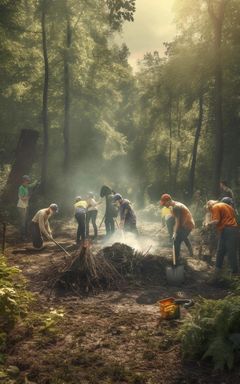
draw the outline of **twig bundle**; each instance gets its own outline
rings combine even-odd
[[[67,290],[71,290],[76,293],[86,293],[90,291],[94,293],[100,290],[107,289],[118,289],[123,282],[127,280],[133,281],[158,283],[165,280],[165,268],[171,262],[166,257],[156,256],[141,253],[126,245],[121,243],[116,243],[111,246],[104,248],[98,252],[93,250],[89,247],[83,247],[75,253],[73,257],[63,269],[52,266],[51,271],[51,277],[47,279],[47,286],[51,291],[55,288]]]
[[[74,256],[64,268],[63,270],[59,270],[53,274],[56,275],[48,281],[48,287],[52,290],[55,288],[59,288],[67,290],[71,290],[78,293],[85,293],[90,291],[94,292],[97,290],[113,288],[118,288],[122,278],[112,264],[107,261],[101,253],[95,254],[97,253],[92,252],[90,247],[83,247],[78,251],[76,252]]]

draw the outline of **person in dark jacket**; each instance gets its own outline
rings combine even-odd
[[[118,210],[116,208],[113,203],[113,199],[114,193],[111,188],[105,185],[103,185],[100,191],[100,197],[105,197],[106,205],[104,220],[105,222],[106,234],[109,235],[113,234],[115,230],[115,227],[114,218],[116,218],[118,214]]]
[[[120,218],[120,228],[124,229],[124,231],[131,232],[137,234],[139,234],[138,233],[136,225],[136,215],[133,209],[129,200],[125,199],[123,199],[121,195],[117,192],[113,197],[113,202],[118,202],[119,206]]]

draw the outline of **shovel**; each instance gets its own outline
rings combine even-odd
[[[67,252],[65,248],[63,247],[57,242],[53,239],[50,239],[66,254],[66,255],[70,257],[72,256]]]
[[[173,266],[171,267],[167,267],[166,270],[166,274],[167,280],[170,285],[179,285],[183,283],[184,279],[184,266],[182,265],[176,265],[176,260],[175,247],[173,244]]]

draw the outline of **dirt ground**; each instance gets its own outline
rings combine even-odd
[[[37,321],[27,329],[20,324],[11,335],[9,343],[7,365],[17,366],[20,370],[20,377],[12,383],[63,384],[109,384],[113,383],[148,384],[216,384],[236,384],[240,382],[240,371],[219,373],[212,370],[209,363],[200,361],[183,362],[178,334],[182,319],[190,314],[191,310],[182,309],[180,320],[160,321],[159,300],[168,297],[190,298],[196,301],[201,297],[217,299],[225,296],[230,292],[226,289],[212,286],[207,281],[214,267],[196,258],[190,259],[183,245],[182,254],[192,271],[186,277],[185,283],[180,287],[170,287],[164,279],[154,286],[150,281],[143,286],[137,282],[125,285],[118,291],[101,292],[97,295],[79,296],[71,292],[60,295],[45,289],[44,272],[60,259],[64,264],[64,254],[54,244],[46,243],[46,248],[40,252],[32,249],[30,243],[20,244],[15,241],[15,233],[10,231],[7,235],[7,245],[6,254],[10,265],[18,265],[27,280],[27,288],[36,295],[36,300],[32,305],[33,311],[44,313],[49,312],[61,314],[60,320],[51,328],[41,329]],[[140,233],[140,247],[144,253],[150,252],[171,259],[171,248],[167,247],[167,235],[164,231],[158,233],[159,223],[141,222],[139,227]],[[74,242],[76,228],[72,222],[63,227],[60,222],[54,229],[56,239],[71,252]],[[199,236],[197,232],[193,233],[194,253],[198,255]],[[100,240],[92,246],[101,248],[103,245],[103,232],[100,232]]]

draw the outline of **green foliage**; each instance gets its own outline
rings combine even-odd
[[[5,256],[0,256],[0,324],[2,330],[7,331],[11,329],[19,318],[26,316],[28,309],[29,304],[32,299],[31,294],[27,292],[24,288],[24,283],[23,279],[19,277],[20,271],[17,267],[7,267]]]
[[[134,21],[134,13],[136,8],[135,7],[135,0],[107,0],[107,5],[110,11],[109,18],[111,24],[114,29],[118,29],[121,25],[124,20],[130,21]]]
[[[4,354],[6,346],[7,338],[9,332],[14,326],[18,320],[23,318],[27,316],[29,303],[32,301],[32,295],[25,290],[25,286],[24,281],[20,274],[20,270],[15,267],[9,267],[4,256],[0,254],[0,330],[1,328],[0,337],[0,365],[4,360]]]
[[[60,309],[58,310],[53,308],[48,311],[43,313],[33,312],[29,312],[27,317],[25,320],[25,325],[35,333],[35,336],[41,341],[43,336],[47,336],[48,338],[53,336],[54,337],[57,333],[57,324],[62,320],[64,316],[64,312]]]
[[[227,297],[221,300],[202,300],[197,305],[192,317],[186,318],[183,324],[180,333],[184,358],[211,358],[215,369],[223,369],[226,367],[231,370],[237,362],[237,356],[240,350],[240,297],[236,296],[237,297]]]

